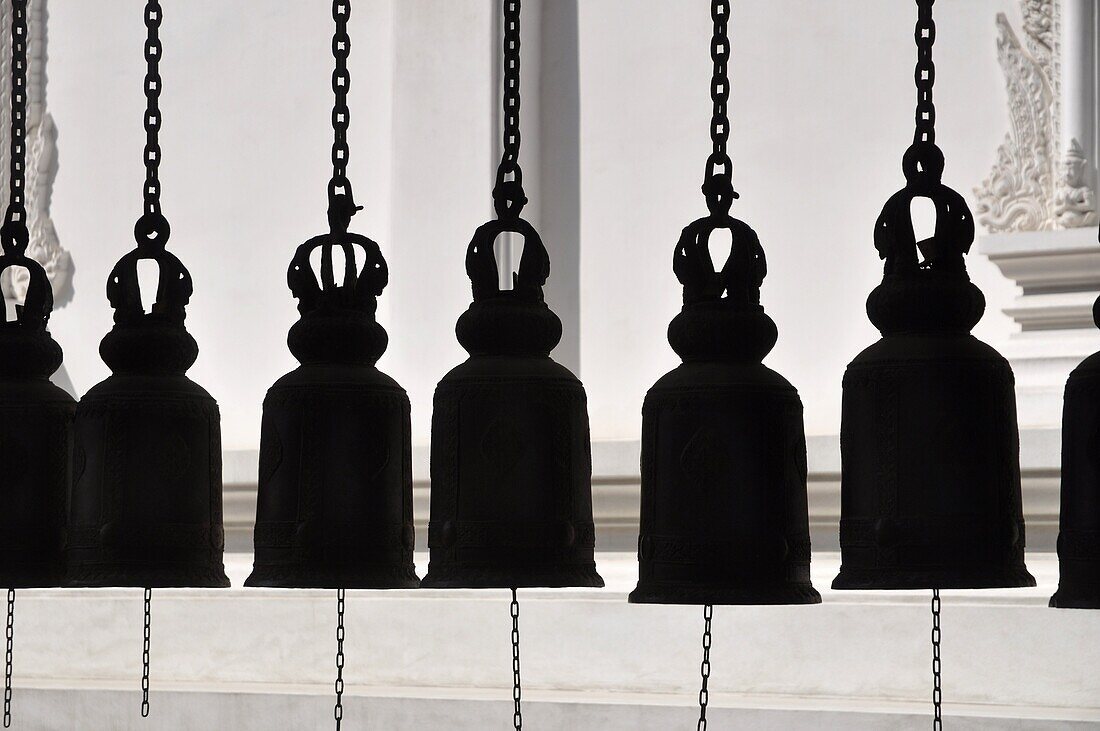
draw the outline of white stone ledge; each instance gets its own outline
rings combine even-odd
[[[598,440],[593,443],[593,505],[598,551],[632,551],[636,549],[640,503],[640,442],[636,440]],[[1056,428],[1021,429],[1021,466],[1028,547],[1034,550],[1053,551],[1056,543],[1059,505],[1060,430]],[[808,500],[812,542],[815,550],[837,550],[840,512],[840,457],[839,438],[833,435],[807,437],[808,467]],[[251,551],[256,502],[258,450],[231,450],[224,453],[224,514],[228,551]],[[415,445],[413,451],[414,495],[414,518],[419,546],[425,546],[429,506],[429,450],[427,445]]]
[[[712,689],[716,725],[758,728],[924,728],[927,724],[930,651],[928,592],[836,592],[827,588],[839,564],[836,553],[814,556],[813,575],[824,604],[810,607],[719,607],[715,610]],[[226,590],[156,590],[153,596],[152,697],[157,728],[324,728],[330,719],[335,617],[335,592],[235,588]],[[689,726],[697,690],[701,619],[699,607],[628,605],[625,599],[637,576],[634,556],[620,553],[597,556],[607,589],[520,590],[525,694],[531,728],[656,729]],[[507,726],[511,672],[507,591],[422,591],[348,592],[346,642],[349,728],[478,729]],[[1100,612],[1047,609],[1046,602],[1056,582],[1056,560],[1049,554],[1031,554],[1027,560],[1040,585],[1035,589],[943,592],[945,700],[955,728],[1070,728],[1069,722],[1100,724]],[[141,631],[141,590],[21,590],[16,611],[16,710],[19,728],[136,728]],[[227,568],[236,587],[249,571],[250,556],[231,553]]]

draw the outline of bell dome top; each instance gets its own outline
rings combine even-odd
[[[386,332],[376,321],[377,300],[388,283],[388,267],[378,244],[365,236],[348,232],[351,217],[362,208],[355,204],[349,185],[345,184],[340,192],[330,186],[329,233],[313,237],[298,247],[288,268],[287,281],[292,294],[298,299],[299,320],[291,329],[287,342],[294,356],[304,364],[350,364],[373,365],[384,352],[388,343]]]
[[[880,257],[885,261],[883,282],[870,294],[867,305],[869,318],[883,334],[907,332],[969,332],[984,313],[984,297],[968,276],[964,259],[975,239],[974,219],[963,197],[956,191],[942,183],[944,160],[941,150],[933,142],[916,142],[905,153],[902,164],[907,184],[887,201],[875,225],[874,242]],[[917,242],[912,214],[912,201],[922,198],[932,201],[936,216],[934,232],[927,238]]]

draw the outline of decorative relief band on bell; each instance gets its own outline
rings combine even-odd
[[[595,548],[595,524],[579,524],[569,521],[528,522],[524,521],[449,521],[430,521],[428,544],[430,548],[544,548],[557,545],[563,548]]]

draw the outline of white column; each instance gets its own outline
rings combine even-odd
[[[1061,31],[1061,102],[1062,116],[1061,153],[1065,157],[1073,140],[1079,144],[1086,160],[1083,182],[1093,189],[1097,188],[1097,84],[1096,74],[1097,54],[1097,0],[1062,0]]]

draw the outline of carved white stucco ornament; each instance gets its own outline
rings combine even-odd
[[[998,57],[1006,79],[1011,130],[998,150],[996,163],[987,178],[975,189],[977,218],[992,233],[1060,229],[1095,225],[1098,221],[1095,190],[1088,181],[1086,172],[1089,162],[1079,141],[1073,138],[1063,141],[1061,99],[1060,3],[1056,0],[1021,0],[1025,41],[1021,42],[1004,14],[997,14]]]
[[[27,143],[27,161],[26,180],[28,223],[30,234],[28,254],[44,266],[53,286],[55,310],[66,305],[73,297],[72,282],[74,267],[71,255],[61,246],[50,215],[52,191],[58,167],[57,146],[57,132],[53,119],[45,109],[46,65],[46,0],[30,0],[29,5],[28,91],[29,97],[26,137]],[[0,207],[6,205],[9,193],[9,169],[6,161],[10,141],[11,47],[10,28],[12,12],[11,3],[5,0],[0,3],[0,88],[0,144],[5,162],[0,165]],[[5,299],[23,299],[28,281],[24,270],[8,270],[0,279],[0,283]]]

